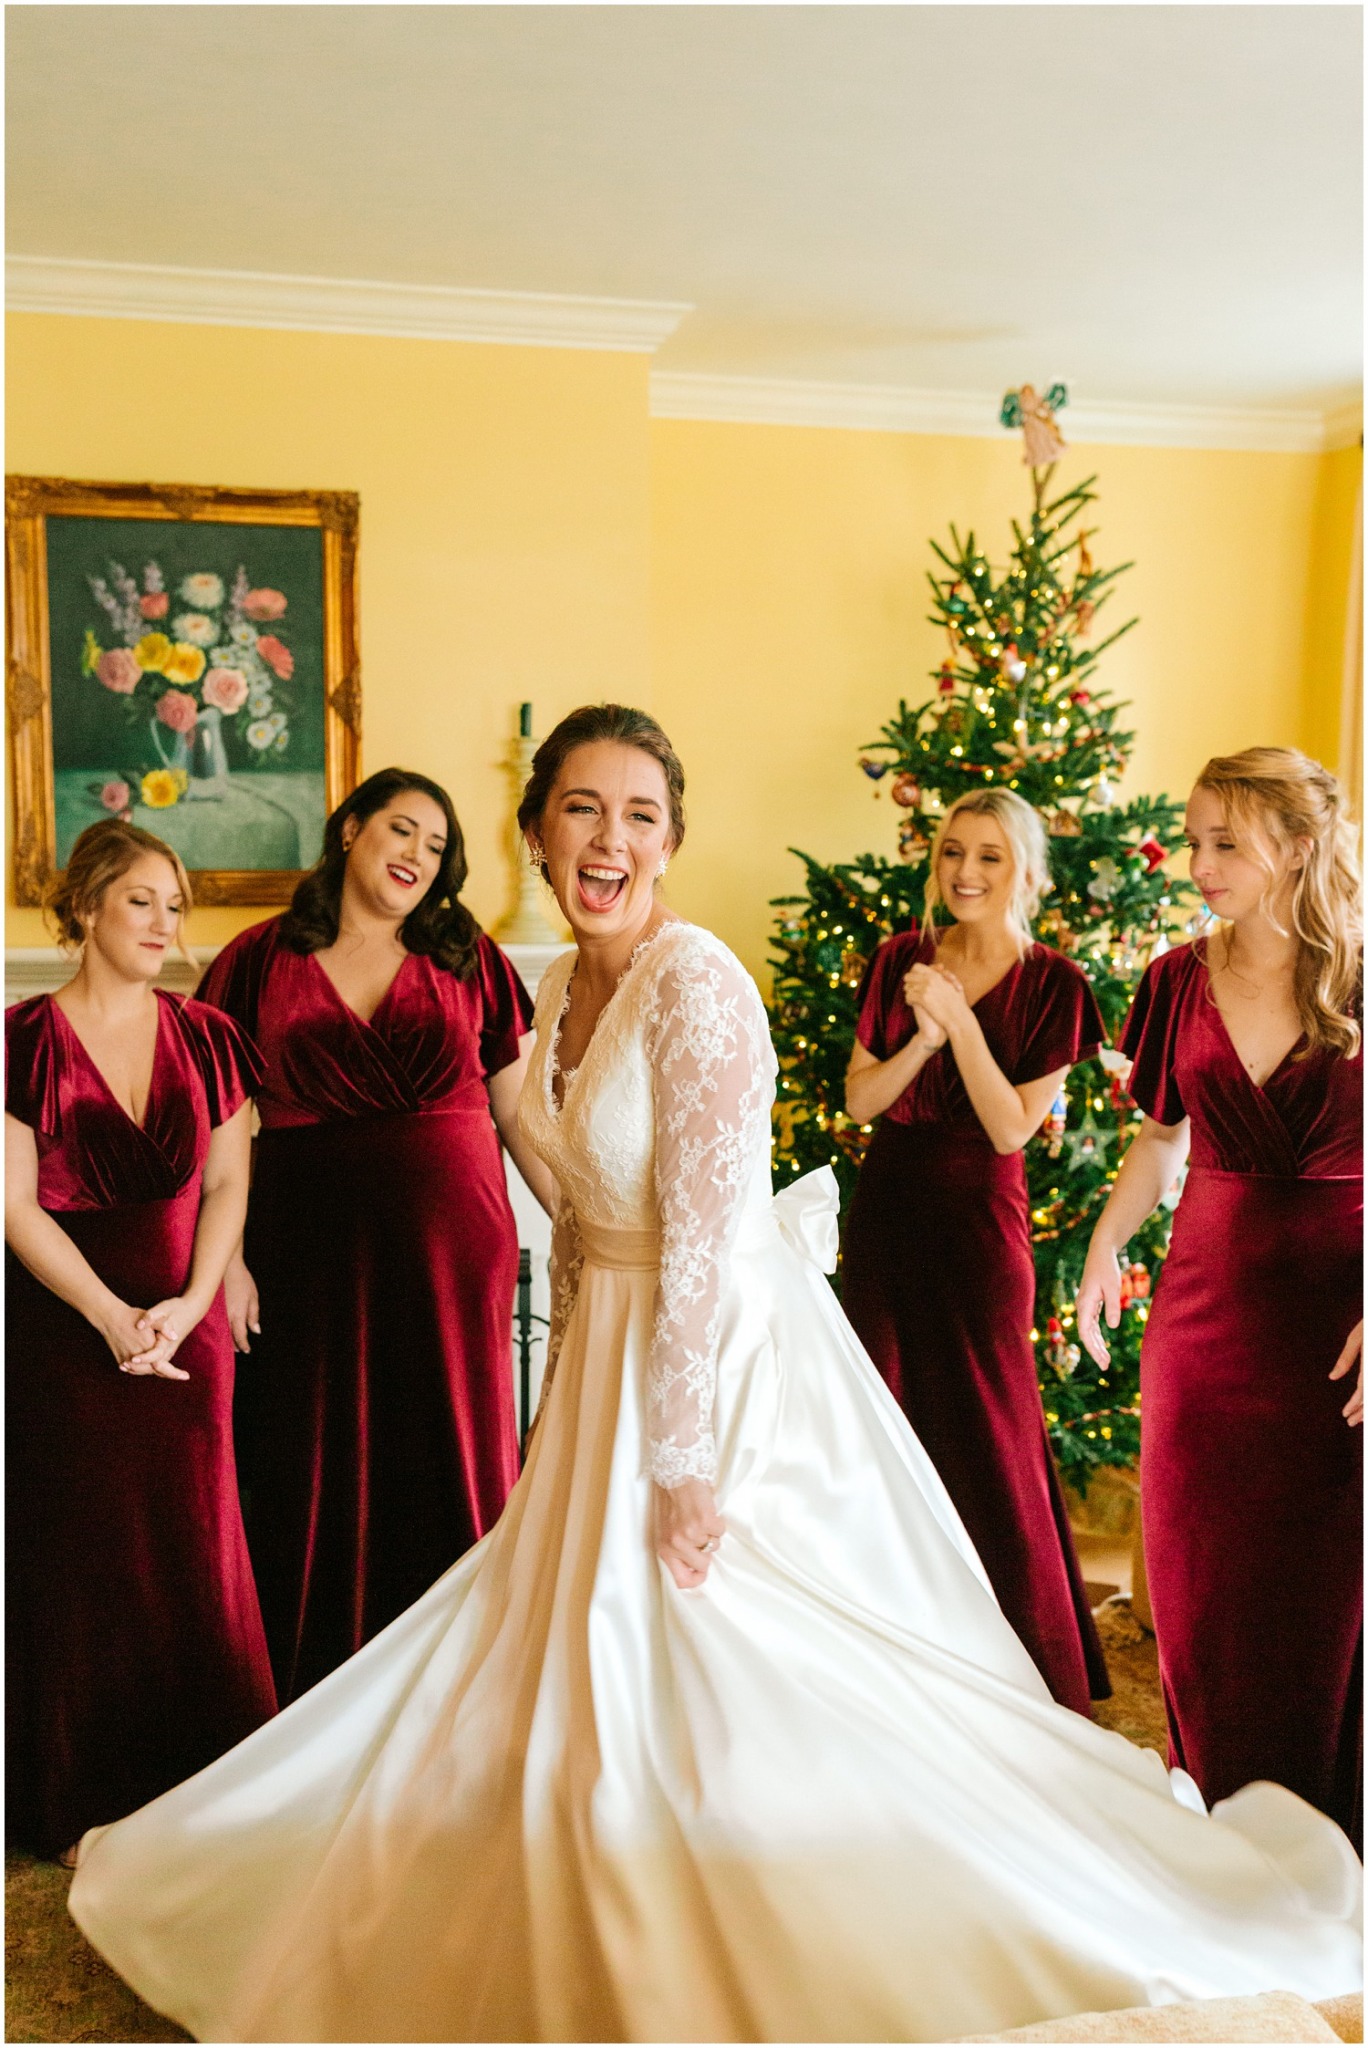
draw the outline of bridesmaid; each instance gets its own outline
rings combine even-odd
[[[848,1317],[935,1463],[974,1542],[1002,1608],[1059,1702],[1085,1714],[1110,1688],[1046,1434],[1032,1343],[1035,1279],[1023,1154],[1073,1064],[1096,1053],[1105,1031],[1086,977],[1074,963],[1031,939],[1031,924],[1049,877],[1047,841],[1038,814],[1012,791],[968,795],[946,814],[932,849],[924,926],[884,941],[867,968],[846,1095],[848,1113],[863,1124],[882,1118],[867,1153],[847,1222],[842,1300]],[[943,936],[934,922],[938,905],[953,919]]]
[[[64,945],[80,952],[76,975],[54,995],[35,996],[6,1012],[7,1470],[7,1724],[10,1833],[26,1848],[67,1862],[85,1829],[121,1817],[206,1765],[275,1712],[275,1696],[239,1509],[232,1441],[233,1352],[220,1282],[246,1212],[249,1154],[248,1094],[260,1070],[251,1046],[230,1019],[153,987],[191,898],[180,857],[150,833],[110,819],[81,833],[50,907]]]
[[[514,1115],[529,1037],[530,1002],[514,969],[458,899],[467,871],[462,835],[447,793],[423,775],[390,768],[368,778],[328,819],[321,861],[298,885],[290,910],[232,940],[205,975],[200,995],[238,1020],[260,1045],[266,1075],[257,1097],[261,1123],[244,1250],[228,1271],[228,1305],[238,1349],[251,1352],[239,1398],[250,1542],[281,1701],[314,1684],[405,1609],[496,1521],[519,1470],[510,1345],[518,1250],[500,1150],[501,1135],[535,1193],[551,1203],[550,1177],[520,1141]]]
[[[1142,1349],[1142,1523],[1172,1752],[1211,1803],[1260,1778],[1286,1785],[1355,1833],[1359,1820],[1362,1589],[1361,1390],[1342,1386],[1360,1355],[1362,1115],[1360,887],[1354,838],[1337,782],[1318,764],[1290,749],[1256,748],[1208,762],[1186,807],[1192,876],[1219,922],[1210,936],[1170,949],[1147,969],[1124,1033],[1132,1096],[1145,1115],[1093,1237],[1078,1300],[1079,1333],[1096,1360],[1108,1357],[1099,1317],[1119,1323],[1118,1253],[1192,1156]]]

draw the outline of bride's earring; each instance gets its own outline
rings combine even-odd
[[[657,870],[657,879],[663,878],[667,871],[669,863],[667,857],[662,857]]]

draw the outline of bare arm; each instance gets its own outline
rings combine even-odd
[[[1146,1116],[1120,1167],[1112,1192],[1093,1232],[1076,1303],[1079,1334],[1091,1357],[1105,1365],[1111,1355],[1100,1328],[1104,1309],[1108,1328],[1118,1328],[1121,1313],[1119,1253],[1176,1180],[1188,1152],[1189,1121],[1168,1127]]]
[[[886,1060],[880,1061],[857,1040],[847,1070],[845,1103],[847,1114],[860,1123],[869,1123],[895,1103],[938,1049],[946,1043],[946,1030],[912,999],[914,969],[903,977],[904,994],[913,1011],[917,1029],[907,1044]],[[957,989],[960,985],[953,975],[947,977]]]
[[[517,1107],[536,1034],[527,1033],[519,1040],[519,1059],[488,1078],[487,1087],[493,1118],[501,1139],[527,1186],[548,1215],[554,1219],[558,1203],[558,1191],[551,1172],[527,1143],[518,1126]]]
[[[903,1048],[886,1060],[880,1061],[857,1040],[846,1073],[845,1104],[848,1115],[861,1124],[871,1122],[898,1100],[945,1039],[939,1034],[920,1028]]]
[[[169,1364],[170,1341],[158,1337],[143,1311],[122,1301],[100,1278],[65,1231],[38,1203],[38,1156],[35,1135],[28,1126],[7,1113],[5,1121],[5,1240],[34,1278],[80,1314],[104,1338],[120,1368],[160,1372],[164,1377],[186,1377]]]
[[[148,1313],[149,1322],[175,1345],[183,1340],[210,1309],[231,1259],[238,1256],[247,1205],[251,1151],[251,1106],[245,1102],[235,1114],[212,1132],[204,1168],[189,1280],[182,1294],[157,1304]]]

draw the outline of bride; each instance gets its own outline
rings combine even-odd
[[[1005,1620],[935,1471],[843,1319],[820,1269],[835,1262],[835,1188],[827,1171],[770,1196],[768,1131],[775,1065],[757,989],[725,946],[663,908],[654,886],[682,835],[682,771],[663,733],[645,714],[602,705],[571,714],[539,749],[520,820],[580,944],[546,974],[520,1119],[560,1185],[548,1383],[524,1474],[498,1526],[385,1633],[225,1758],[126,1820],[86,1836],[70,1909],[90,1939],[153,2007],[215,2041],[940,2041],[1078,2012],[1282,1987],[1320,1998],[1358,1986],[1358,1862],[1335,1825],[1278,1786],[1253,1784],[1206,1817],[1192,1784],[1125,1740],[1056,1705]]]

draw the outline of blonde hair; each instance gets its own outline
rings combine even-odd
[[[1253,747],[1231,756],[1212,758],[1199,773],[1196,786],[1218,795],[1238,850],[1266,872],[1262,909],[1280,931],[1271,906],[1292,872],[1291,925],[1299,942],[1293,993],[1309,1051],[1322,1045],[1351,1058],[1360,1047],[1362,928],[1361,877],[1354,830],[1339,782],[1320,764],[1293,748]],[[1301,867],[1292,871],[1296,853],[1305,853]]]
[[[1008,907],[1008,922],[1022,954],[1033,944],[1032,924],[1050,882],[1047,835],[1040,814],[1017,793],[1003,787],[968,793],[952,805],[939,826],[930,853],[930,866],[924,897],[926,925],[933,938],[939,938],[934,913],[943,900],[937,876],[942,849],[957,817],[967,813],[995,818],[1001,826],[1014,862],[1013,886]]]
[[[158,837],[124,820],[109,818],[88,826],[75,840],[66,868],[49,889],[44,908],[63,951],[74,955],[86,942],[88,917],[97,908],[107,889],[144,855],[155,854],[165,859],[174,871],[184,907],[177,931],[178,948],[196,972],[200,964],[183,938],[183,918],[192,906],[193,897],[186,869],[178,853]]]

